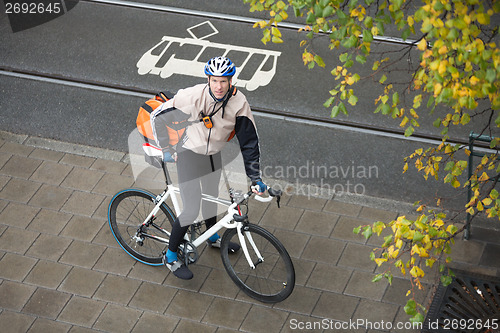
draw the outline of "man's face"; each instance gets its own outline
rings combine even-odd
[[[230,88],[231,80],[229,77],[224,77],[210,76],[209,79],[209,85],[212,92],[217,99],[221,99],[225,96],[229,89]]]

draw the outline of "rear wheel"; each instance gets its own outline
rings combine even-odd
[[[255,268],[251,268],[241,248],[237,253],[229,253],[228,248],[230,242],[236,243],[241,246],[240,240],[237,234],[237,229],[228,229],[223,236],[221,244],[221,254],[224,267],[235,284],[249,296],[262,302],[271,303],[279,302],[285,299],[292,293],[295,283],[295,273],[292,261],[288,253],[280,241],[272,234],[258,225],[248,224],[243,227],[244,240]],[[252,239],[261,255],[260,258],[251,244]]]
[[[131,256],[137,260],[150,265],[161,265],[163,253],[167,250],[168,245],[168,241],[160,241],[152,237],[159,237],[165,240],[169,238],[173,223],[175,219],[175,215],[168,205],[163,203],[156,215],[147,225],[141,225],[148,216],[155,206],[155,195],[147,191],[138,189],[126,189],[116,194],[111,201],[108,210],[108,221],[113,235],[122,248]]]

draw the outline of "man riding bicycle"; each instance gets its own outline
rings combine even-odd
[[[177,162],[180,195],[183,203],[183,210],[173,223],[168,249],[163,261],[176,277],[183,279],[190,279],[194,276],[187,266],[177,259],[177,250],[188,228],[196,219],[201,208],[207,229],[216,224],[217,204],[201,200],[202,193],[217,197],[222,165],[221,150],[234,134],[238,139],[243,158],[246,173],[256,188],[255,192],[260,194],[268,188],[261,180],[259,162],[260,155],[258,137],[252,112],[245,96],[232,85],[232,78],[236,72],[234,64],[227,57],[216,57],[208,60],[204,70],[208,78],[208,84],[201,84],[188,88],[179,90],[176,95],[151,113],[151,122],[157,142],[163,151],[164,162]],[[184,120],[189,123],[174,151],[169,145],[169,138],[166,125]],[[220,237],[217,233],[207,241],[211,247],[220,248]],[[239,250],[239,245],[231,243],[228,251],[235,252]]]

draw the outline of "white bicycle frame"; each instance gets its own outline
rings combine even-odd
[[[223,228],[231,229],[236,228],[238,237],[241,245],[242,250],[251,268],[254,269],[255,265],[252,261],[250,255],[245,239],[242,232],[243,222],[238,222],[234,220],[233,215],[240,215],[237,209],[238,203],[231,203],[230,201],[203,194],[201,199],[208,201],[227,206],[227,214],[214,225],[203,233],[190,244],[197,248],[210,238],[213,235]],[[142,224],[144,224],[151,220],[157,213],[160,209],[161,205],[170,197],[177,217],[181,212],[179,202],[176,194],[179,193],[179,188],[175,187],[171,185],[167,185],[167,189],[162,194],[157,196],[157,202],[154,208]],[[252,238],[251,234],[249,232],[245,232],[246,237],[252,248],[260,261],[264,260]],[[268,202],[274,198],[270,196],[267,197],[255,196],[255,199],[261,202]],[[168,244],[168,239],[164,239],[159,237],[154,237],[164,242]],[[186,241],[190,241],[187,234],[183,237]],[[245,200],[249,198],[249,194],[244,194],[244,198]],[[168,231],[164,231],[169,235]]]

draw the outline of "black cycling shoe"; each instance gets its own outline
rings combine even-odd
[[[241,248],[240,245],[232,242],[229,242],[228,251],[228,253],[235,253]],[[212,242],[209,240],[207,240],[208,247],[209,246],[213,248],[221,248],[221,238],[218,238],[217,241],[213,242]]]
[[[184,280],[188,280],[193,278],[193,274],[185,264],[180,262],[177,260],[170,263],[167,261],[166,256],[163,256],[163,263],[176,277]]]

